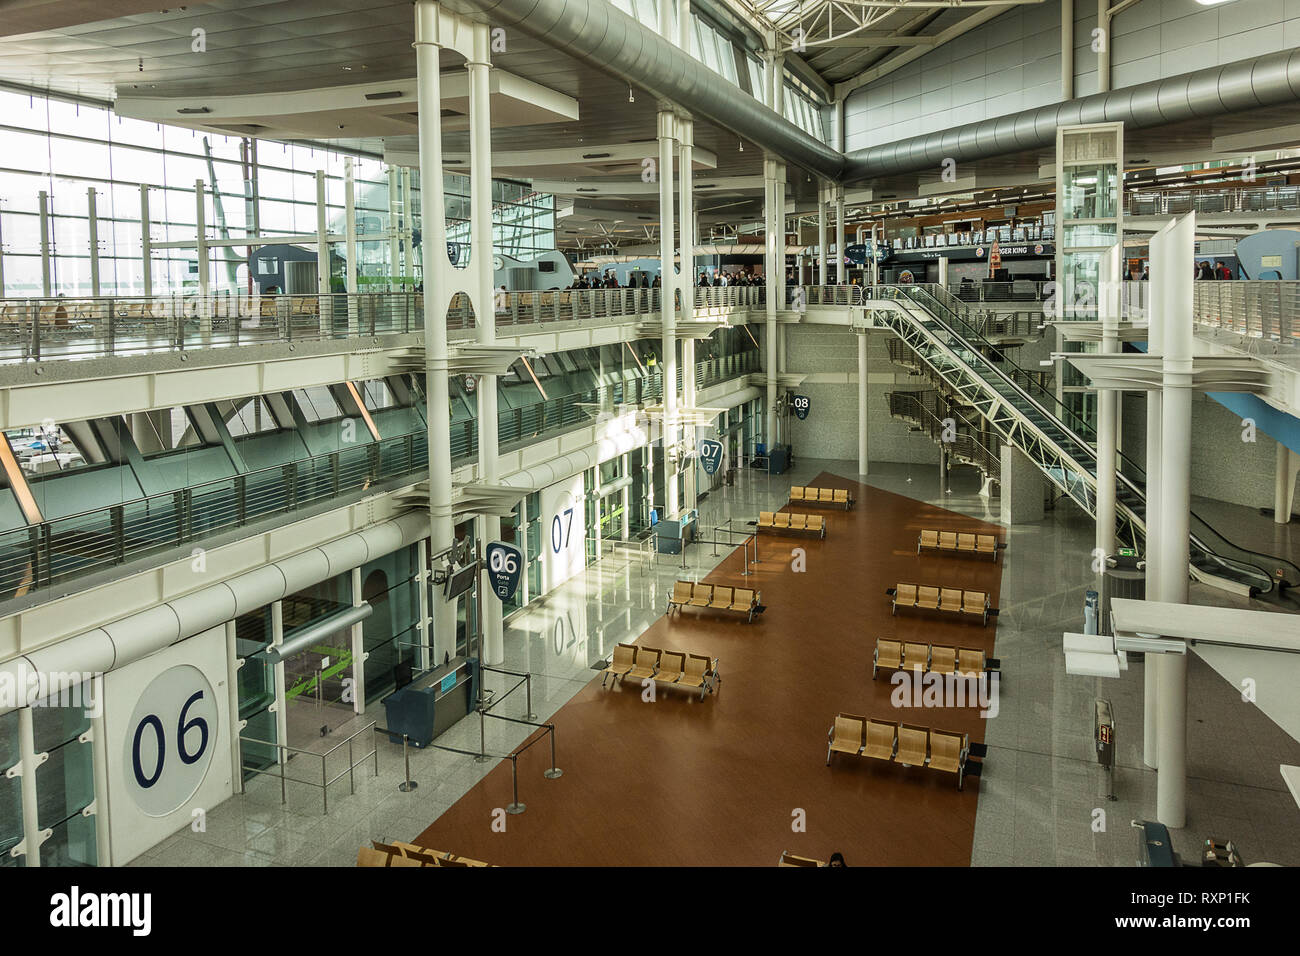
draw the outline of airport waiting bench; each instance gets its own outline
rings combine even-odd
[[[759,593],[753,589],[690,582],[677,580],[669,593],[666,613],[671,613],[675,607],[679,611],[685,607],[739,612],[746,615],[751,624],[759,605]]]
[[[699,691],[701,700],[709,693],[713,693],[721,679],[717,658],[621,643],[615,647],[610,664],[602,670],[602,688],[612,675],[617,683],[629,678],[637,681],[648,680]]]
[[[824,540],[826,532],[826,523],[823,516],[802,513],[761,511],[757,524],[758,530],[766,530],[785,534],[802,533],[816,534]]]
[[[415,867],[430,866],[453,867],[486,867],[490,864],[479,861],[417,846],[409,843],[396,842],[389,844],[373,841],[371,847],[362,846],[359,850],[357,860],[357,867]]]
[[[778,862],[778,867],[828,867],[830,863],[819,860],[796,855],[784,850]]]
[[[971,748],[968,734],[941,730],[841,713],[837,715],[828,735],[827,766],[835,752],[888,762],[908,767],[921,767],[957,775],[957,790],[962,790]]]
[[[988,658],[983,650],[977,649],[892,640],[878,637],[873,654],[872,669],[872,680],[876,679],[879,670],[904,670],[919,673],[949,674],[984,679],[990,672],[1000,671],[1000,661],[995,658]]]
[[[987,592],[901,583],[894,588],[887,589],[886,593],[891,596],[892,602],[891,614],[895,615],[900,607],[976,616],[981,618],[982,625],[986,627],[989,616],[998,614],[995,608],[991,608]]]
[[[854,505],[854,499],[849,494],[847,490],[839,489],[792,486],[790,492],[789,503],[841,508],[847,511]]]
[[[999,543],[995,535],[931,530],[921,530],[918,537],[917,551],[918,555],[924,550],[929,550],[966,555],[990,556],[991,560],[996,561],[998,551],[1007,545]]]

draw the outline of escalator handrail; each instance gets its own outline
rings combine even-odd
[[[1228,567],[1236,567],[1250,577],[1252,571],[1268,584],[1260,593],[1266,593],[1273,588],[1273,579],[1263,566],[1254,562],[1255,557],[1290,566],[1296,571],[1296,581],[1286,581],[1287,586],[1300,581],[1300,570],[1284,558],[1261,554],[1236,545],[1216,530],[1207,522],[1189,509],[1189,516],[1225,545],[1240,554],[1250,556],[1250,561],[1226,556],[1206,544],[1197,533],[1189,530],[1189,539],[1202,553]],[[1055,424],[1087,454],[1082,460],[1075,454],[1066,455],[1087,472],[1086,462],[1090,456],[1092,464],[1091,476],[1096,483],[1096,453],[1076,432],[1045,408],[991,361],[981,355],[984,364]],[[1117,482],[1141,497],[1144,507],[1141,516],[1118,500],[1116,508],[1122,508],[1141,529],[1146,537],[1145,488],[1139,489],[1123,472],[1117,472]],[[926,310],[945,331],[966,343],[974,354],[978,354],[978,348],[941,316],[926,307],[924,303],[911,294],[911,288],[901,287],[904,296]],[[1145,472],[1117,451],[1117,456],[1142,475],[1145,485]],[[937,298],[923,288],[916,287],[917,291],[924,292],[937,302]],[[900,287],[891,287],[891,294],[897,295]],[[1041,436],[1043,431],[1034,426]]]

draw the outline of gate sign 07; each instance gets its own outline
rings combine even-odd
[[[492,542],[486,546],[485,557],[493,592],[503,602],[510,600],[516,592],[521,578],[522,554],[520,550],[509,544],[502,542]]]
[[[724,452],[724,447],[722,443],[714,439],[702,439],[697,446],[698,454],[705,472],[710,476],[714,475],[720,466]]]
[[[804,395],[793,395],[791,400],[794,411],[799,420],[806,420],[809,414],[811,402],[809,397]]]

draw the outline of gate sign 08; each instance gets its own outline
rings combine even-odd
[[[714,475],[720,466],[724,452],[724,447],[722,443],[714,439],[702,439],[698,445],[698,453],[705,472],[710,476]]]
[[[492,542],[486,546],[485,556],[493,593],[503,602],[510,600],[516,592],[521,578],[522,554],[520,550],[509,544],[502,542]]]
[[[809,397],[804,395],[793,395],[791,400],[794,411],[799,420],[806,420],[809,414],[811,402]]]

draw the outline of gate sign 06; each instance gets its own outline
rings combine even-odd
[[[720,466],[724,452],[724,447],[722,443],[714,439],[703,439],[698,444],[697,451],[705,472],[710,476],[714,475]]]
[[[510,600],[516,592],[521,578],[522,554],[520,550],[509,544],[502,542],[492,542],[486,546],[485,556],[493,592],[502,602]]]
[[[810,397],[803,395],[793,395],[791,400],[794,411],[799,420],[806,420],[810,411]]]

